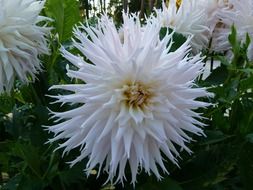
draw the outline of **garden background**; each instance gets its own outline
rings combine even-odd
[[[38,190],[42,189],[55,190],[85,189],[89,190],[122,189],[134,189],[130,183],[112,185],[103,183],[107,180],[107,173],[102,173],[97,179],[96,170],[87,178],[83,170],[87,160],[78,163],[71,168],[66,164],[80,153],[78,148],[62,156],[63,150],[54,151],[57,147],[58,143],[45,143],[54,136],[41,126],[49,126],[53,124],[48,110],[68,110],[72,105],[49,104],[54,100],[47,95],[57,95],[60,91],[48,91],[53,84],[68,84],[74,82],[66,76],[66,65],[70,63],[60,55],[59,49],[61,45],[73,52],[77,51],[70,48],[73,27],[80,22],[94,25],[100,13],[105,12],[112,17],[119,26],[122,21],[122,10],[133,12],[140,11],[140,16],[145,20],[144,15],[150,15],[152,9],[161,7],[163,1],[145,0],[112,0],[107,2],[103,0],[96,1],[82,0],[47,0],[42,14],[53,19],[48,25],[53,27],[49,42],[51,54],[40,57],[43,65],[43,72],[37,75],[36,81],[27,85],[16,80],[14,87],[10,94],[0,94],[0,189],[7,190]],[[200,77],[197,82],[198,86],[206,87],[215,94],[214,98],[207,100],[216,105],[207,109],[200,110],[207,119],[204,121],[207,125],[204,130],[206,137],[193,137],[196,141],[190,144],[189,148],[193,151],[192,155],[182,152],[179,162],[180,168],[169,162],[164,162],[171,175],[163,175],[163,179],[158,182],[154,175],[149,176],[142,171],[139,175],[135,189],[140,190],[200,190],[204,189],[217,190],[252,190],[253,184],[253,97],[252,91],[253,85],[253,63],[247,59],[246,51],[250,41],[248,37],[244,44],[237,41],[236,28],[231,33],[229,40],[232,46],[234,58],[229,61],[224,55],[205,52],[206,58],[210,64],[207,69],[212,73],[205,79]],[[217,68],[213,68],[214,59],[222,63]],[[126,172],[128,179],[131,172]],[[176,38],[183,38],[179,34]]]

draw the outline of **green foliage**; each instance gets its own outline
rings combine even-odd
[[[78,1],[68,0],[47,0],[45,14],[53,18],[52,27],[54,27],[52,38],[50,41],[51,55],[42,58],[45,71],[38,75],[38,79],[34,84],[22,85],[17,81],[15,87],[11,95],[4,94],[0,95],[0,189],[7,190],[36,190],[51,189],[55,190],[74,189],[133,189],[132,184],[127,184],[123,187],[119,184],[115,186],[109,184],[103,185],[106,180],[107,175],[103,174],[98,179],[95,173],[88,178],[83,170],[86,164],[86,159],[70,169],[67,163],[80,154],[78,148],[63,157],[61,150],[54,151],[58,144],[45,143],[53,136],[45,130],[44,125],[50,125],[54,122],[50,118],[48,109],[57,110],[60,105],[55,104],[51,105],[51,98],[43,95],[58,93],[57,91],[48,92],[48,88],[54,84],[62,84],[71,82],[66,75],[66,66],[68,62],[62,58],[59,52],[60,43],[67,48],[71,47],[70,40],[72,33],[72,27],[81,20],[79,13]],[[194,153],[190,155],[183,153],[179,168],[169,162],[165,163],[171,175],[164,174],[164,179],[158,182],[153,176],[148,176],[142,172],[138,177],[137,190],[152,190],[156,189],[163,190],[167,189],[176,190],[197,190],[201,189],[214,190],[228,189],[235,190],[251,190],[253,185],[253,106],[253,63],[247,59],[247,49],[250,42],[248,34],[243,42],[238,41],[235,28],[232,28],[232,32],[229,38],[232,48],[233,56],[231,60],[221,55],[208,55],[207,59],[218,59],[222,63],[205,79],[199,79],[198,84],[207,88],[215,94],[214,98],[206,100],[214,105],[202,111],[207,125],[205,129],[206,138],[198,138],[196,142],[190,145]],[[172,51],[176,50],[186,39],[180,34],[174,33],[173,38],[177,43],[173,44]],[[162,29],[160,35],[161,40],[166,33],[168,29]],[[68,109],[68,105],[63,105],[60,110]],[[130,180],[130,174],[127,170],[126,176]],[[138,9],[134,6],[132,10]]]
[[[55,28],[55,32],[59,35],[59,42],[63,42],[69,39],[72,35],[72,30],[73,26],[79,22],[80,20],[79,8],[78,1],[68,0],[47,0],[46,5],[45,12],[48,17],[53,18],[55,22],[54,24]]]

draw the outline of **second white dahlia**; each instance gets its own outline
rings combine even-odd
[[[230,57],[231,55],[231,46],[228,40],[228,37],[231,32],[231,28],[233,24],[234,25],[237,31],[237,38],[241,41],[245,41],[247,32],[251,38],[252,40],[253,38],[253,1],[251,0],[227,0],[225,6],[221,8],[217,15],[220,21],[220,26],[222,26],[218,28],[214,31],[213,42],[212,47],[214,51],[219,52],[226,52]],[[253,43],[251,43],[249,49],[248,55],[251,60],[253,60]]]
[[[53,117],[58,118],[61,122],[47,128],[56,135],[50,142],[56,141],[60,139],[67,139],[64,143],[58,146],[67,152],[80,146],[80,156],[72,161],[72,165],[88,157],[89,161],[86,166],[86,170],[89,174],[97,165],[99,169],[98,175],[102,169],[109,173],[108,180],[117,182],[125,180],[125,171],[128,162],[132,176],[132,183],[136,183],[136,176],[142,167],[149,174],[154,173],[160,179],[158,166],[167,172],[163,159],[168,159],[177,165],[179,153],[175,145],[190,153],[189,149],[186,144],[192,140],[189,134],[204,135],[201,128],[204,124],[198,120],[202,117],[193,110],[202,107],[207,107],[208,103],[197,101],[196,98],[209,95],[204,88],[199,88],[194,84],[194,80],[203,71],[203,63],[199,55],[192,57],[187,56],[190,50],[189,39],[176,52],[169,52],[172,42],[172,35],[166,35],[163,40],[159,39],[160,23],[156,20],[150,20],[146,25],[141,26],[138,16],[124,16],[124,22],[120,32],[116,28],[113,22],[105,16],[98,20],[98,28],[83,26],[75,30],[75,38],[74,45],[92,64],[86,63],[82,58],[62,49],[62,55],[79,69],[77,70],[68,69],[67,75],[72,78],[82,80],[85,84],[56,85],[51,89],[63,89],[73,92],[72,94],[55,96],[56,102],[74,104],[82,104],[77,108],[64,112],[53,112]]]
[[[44,21],[48,21],[49,19],[45,17],[39,15],[44,5],[45,1],[29,0],[0,0],[0,93],[5,91],[9,92],[13,85],[15,78],[17,77],[23,82],[28,82],[30,77],[31,81],[35,78],[35,74],[41,69],[40,60],[39,62],[38,56],[42,54],[48,54],[49,52],[47,45],[46,36],[50,33],[50,28],[45,26],[40,26]]]
[[[203,5],[196,0],[183,0],[178,3],[176,3],[180,1],[173,0],[169,0],[168,7],[164,2],[161,10],[156,10],[157,16],[163,27],[168,27],[173,29],[177,32],[187,37],[192,36],[191,45],[195,53],[199,51],[208,47],[209,39],[209,32],[208,24],[207,20],[210,19],[205,11],[201,5]]]

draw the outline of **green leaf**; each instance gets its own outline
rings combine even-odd
[[[231,117],[230,122],[231,122],[231,126],[237,131],[237,133],[245,135],[246,134],[253,132],[253,102],[252,100],[247,98],[248,97],[241,96],[239,100],[234,101],[232,105]]]
[[[205,132],[206,136],[207,134],[207,138],[203,140],[204,141],[199,144],[201,145],[209,145],[219,143],[224,141],[232,137],[232,136],[225,135],[224,133],[220,131],[208,130],[206,131]],[[217,127],[219,127],[218,125]]]
[[[59,174],[59,176],[62,182],[63,183],[67,185],[71,185],[71,183],[76,183],[80,181],[85,178],[85,174],[83,170],[83,165],[78,164],[78,165],[73,166],[73,167],[68,169],[68,170],[61,171]]]
[[[201,146],[197,149],[193,149],[194,153],[191,159],[187,161],[184,165],[180,164],[181,168],[177,175],[180,179],[180,184],[183,188],[188,190],[207,189],[213,189],[213,187],[219,184],[222,185],[225,180],[226,182],[226,177],[230,172],[234,170],[234,166],[237,160],[236,156],[238,151],[238,147],[231,145],[231,141],[221,142],[220,143],[209,145],[205,147]],[[230,151],[232,147],[233,151]],[[222,188],[225,189],[227,188]]]
[[[249,134],[246,136],[246,140],[251,143],[253,143],[253,133],[250,133],[252,134]]]
[[[237,32],[235,27],[234,24],[231,28],[231,33],[228,37],[228,39],[230,43],[232,46],[232,50],[234,54],[238,54],[240,49],[240,42],[238,42],[237,37]]]
[[[18,185],[18,190],[45,190],[44,186],[45,187],[47,185],[46,182],[43,181],[39,179],[34,176],[28,176],[30,177],[23,175]]]
[[[253,69],[249,68],[244,68],[246,69],[238,69],[238,70],[243,72],[247,74],[253,74]]]
[[[240,171],[240,175],[243,183],[244,185],[244,189],[247,190],[252,190],[253,184],[253,151],[253,147],[251,143],[248,143],[241,149],[240,158],[238,162],[239,167]]]
[[[221,62],[221,64],[222,64],[226,66],[230,66],[232,64],[230,64],[228,59],[224,56],[220,56],[218,55],[213,57]]]
[[[2,112],[6,114],[10,113],[11,112],[14,105],[14,102],[10,95],[6,94],[1,94],[0,97],[0,112]]]
[[[156,189],[163,190],[183,190],[178,183],[178,182],[169,177],[168,177],[164,179],[163,179],[160,181],[152,181],[145,184],[140,187],[135,188],[138,190],[152,190]]]
[[[226,67],[222,65],[219,67],[218,67],[214,70],[213,71],[205,80],[205,82],[206,82],[211,85],[216,85],[223,84],[227,78],[228,76],[228,71]]]
[[[9,180],[3,187],[2,190],[17,190],[18,188],[18,184],[19,184],[21,180],[21,176],[22,175],[18,174],[16,175]]]
[[[246,35],[245,43],[243,45],[243,49],[247,50],[251,42],[251,39],[248,33]]]
[[[79,6],[78,1],[70,0],[48,0],[45,7],[45,12],[47,16],[52,18],[54,19],[54,23],[55,29],[59,36],[59,41],[62,42],[69,39],[72,35],[72,30],[74,25],[78,23],[80,20],[79,10]]]
[[[22,144],[18,142],[17,142],[13,148],[12,150],[13,154],[23,159],[30,169],[32,170],[33,174],[39,178],[42,178],[41,170],[40,165],[40,161],[41,159],[39,151],[39,148],[37,148],[29,144]]]
[[[159,189],[162,190],[167,190],[171,189],[176,190],[182,190],[182,189],[178,183],[179,182],[177,182],[174,180],[170,178],[167,178],[165,179],[160,182],[159,183]]]

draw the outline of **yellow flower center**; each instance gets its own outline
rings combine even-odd
[[[130,107],[131,106],[135,108],[138,107],[142,107],[145,105],[149,104],[149,101],[150,99],[153,95],[153,93],[151,93],[148,86],[146,86],[139,82],[137,82],[133,84],[128,84],[123,87],[124,91],[123,92],[125,98],[126,104],[126,105]]]
[[[176,0],[176,4],[177,8],[179,8],[182,2],[182,0]]]

